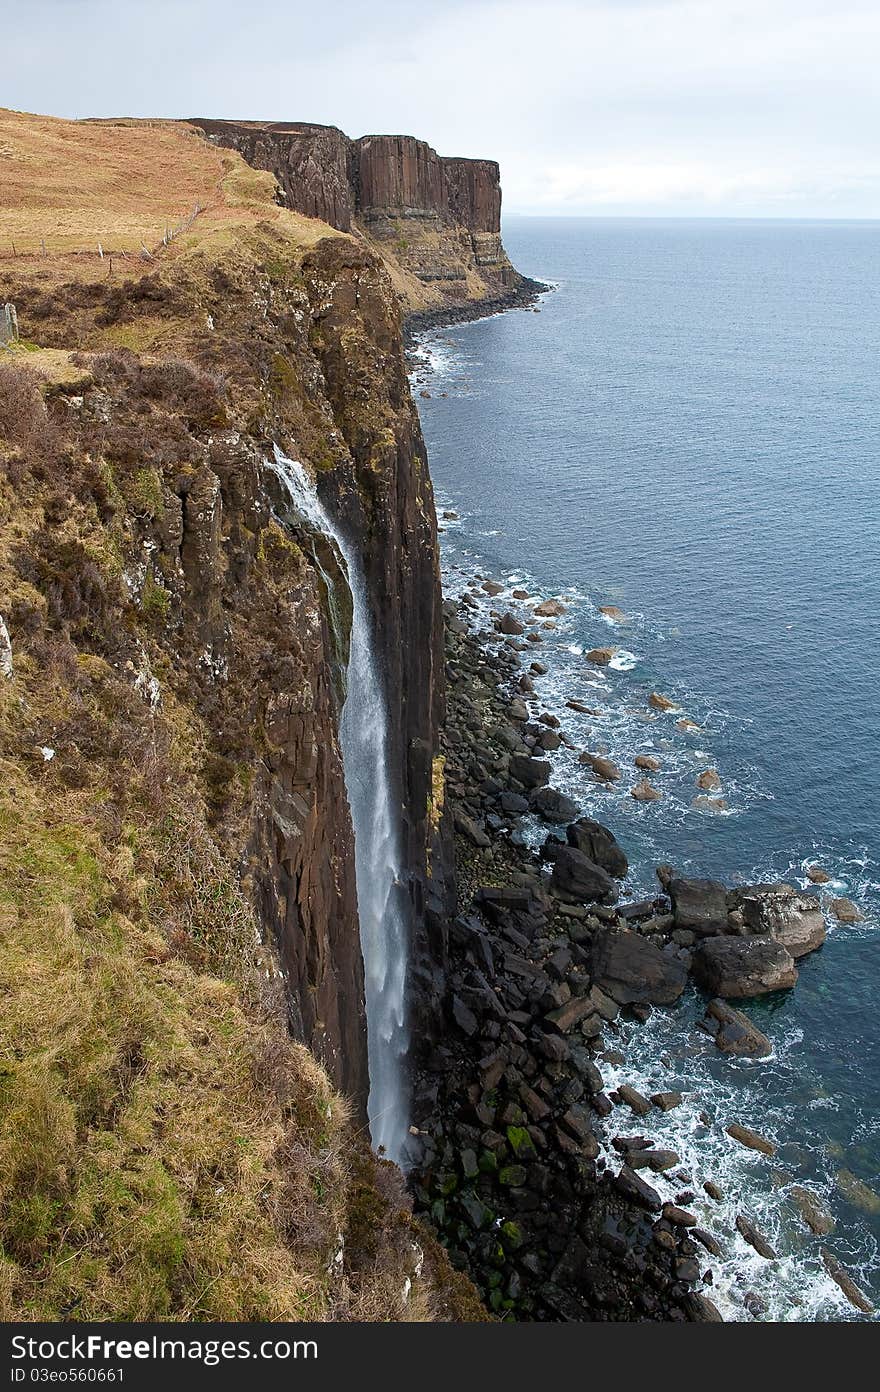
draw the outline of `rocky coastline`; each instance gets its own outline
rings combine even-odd
[[[437,309],[412,313],[406,316],[403,329],[405,347],[409,350],[415,346],[417,336],[429,330],[435,330],[455,324],[469,322],[492,316],[513,309],[530,309],[535,307],[541,298],[552,290],[552,285],[521,276],[517,285],[511,289],[490,298],[471,301],[457,305],[449,304]]]
[[[549,754],[566,738],[553,711],[528,709],[534,689],[528,666],[536,647],[496,609],[492,629],[475,633],[466,594],[461,605],[446,600],[445,815],[454,825],[457,912],[451,924],[444,1004],[447,1032],[424,1046],[414,1085],[412,1184],[416,1205],[496,1316],[518,1320],[721,1320],[711,1296],[715,1262],[731,1234],[705,1226],[688,1205],[720,1202],[723,1196],[711,1176],[686,1171],[678,1154],[653,1143],[651,1118],[681,1105],[681,1094],[669,1090],[646,1097],[625,1083],[607,1091],[602,1072],[626,1067],[619,1049],[621,1023],[677,1001],[690,979],[709,996],[701,1028],[724,1053],[759,1058],[770,1053],[770,1042],[731,1000],[791,987],[797,979],[796,959],[820,946],[826,930],[818,899],[781,884],[731,889],[713,881],[681,878],[670,866],[658,866],[658,895],[635,903],[618,902],[628,859],[610,830],[582,816],[573,801],[551,787]],[[722,1128],[731,1141],[772,1157],[774,1142],[728,1118],[700,1113],[706,1128]],[[749,1195],[740,1195],[735,1230],[768,1263],[778,1255],[749,1216]],[[823,1248],[824,1267],[856,1310],[871,1309],[840,1263]],[[801,1213],[812,1233],[828,1232],[821,1204],[805,1189]],[[744,1293],[744,1310],[758,1319],[767,1308],[758,1290]],[[678,1185],[670,1202],[649,1182],[656,1173]],[[536,817],[547,826],[543,845],[524,833]],[[491,594],[493,581],[474,581]]]

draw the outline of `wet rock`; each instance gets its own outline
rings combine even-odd
[[[728,1135],[739,1143],[748,1148],[772,1157],[776,1154],[776,1147],[775,1143],[748,1128],[734,1122],[725,1128]]]
[[[621,775],[620,769],[611,759],[589,752],[585,752],[580,757],[579,762],[590,767],[599,779],[610,782],[617,781]]]
[[[647,771],[659,771],[662,766],[660,760],[652,755],[640,754],[635,757],[634,762],[635,767]]]
[[[647,1115],[651,1110],[651,1105],[648,1099],[628,1084],[622,1084],[617,1090],[617,1095],[621,1102],[628,1106],[636,1115]]]
[[[830,909],[837,921],[846,924],[855,924],[864,920],[864,916],[858,907],[850,900],[846,898],[836,898],[831,900]]]
[[[517,636],[524,634],[524,625],[509,612],[506,612],[498,622],[496,626],[500,632],[508,635]]]
[[[821,1253],[824,1266],[831,1279],[837,1284],[853,1307],[867,1315],[874,1314],[874,1307],[868,1298],[855,1283],[847,1271],[828,1249],[822,1247]]]
[[[587,856],[590,860],[615,878],[624,878],[628,872],[628,860],[623,850],[610,830],[598,822],[587,818],[580,818],[569,825],[566,830],[568,844]]]
[[[572,699],[565,702],[567,708],[571,709],[583,714],[596,715],[600,713],[595,709],[578,700]]]
[[[660,1195],[626,1164],[614,1179],[615,1187],[624,1197],[649,1211],[659,1211],[662,1205]]]
[[[826,1235],[833,1231],[835,1224],[834,1218],[821,1203],[817,1195],[811,1190],[799,1185],[794,1185],[788,1191],[788,1195],[797,1207],[804,1221],[813,1233],[817,1235]]]
[[[770,1041],[748,1018],[744,1013],[735,1009],[719,998],[710,1002],[705,1015],[699,1026],[714,1039],[715,1044],[721,1051],[732,1055],[746,1057],[766,1057],[773,1051]]]
[[[630,789],[630,795],[636,800],[642,802],[649,802],[661,800],[663,794],[646,779],[643,780]]]
[[[753,933],[768,934],[780,942],[795,959],[816,949],[824,942],[826,934],[824,918],[818,901],[810,895],[799,893],[788,884],[752,886],[738,892],[735,897],[736,904],[742,914],[744,924]]]
[[[670,1004],[682,994],[687,978],[685,967],[671,954],[663,951],[643,936],[629,930],[606,930],[597,936],[594,953],[593,978],[598,986],[620,1004]]]
[[[586,660],[596,665],[608,665],[618,650],[616,647],[598,647],[589,651],[585,654]]]
[[[522,754],[512,754],[509,767],[511,776],[528,789],[533,789],[546,785],[549,781],[551,766],[548,761],[538,759]]]
[[[648,701],[649,706],[660,711],[676,711],[680,709],[676,702],[662,694],[657,692],[651,692]]]
[[[599,607],[599,613],[610,619],[614,622],[625,622],[627,618],[626,614],[618,607],[613,605],[604,605]]]
[[[503,593],[505,587],[500,583],[489,580],[485,580],[482,585],[482,589],[489,595],[493,597]]]
[[[717,814],[728,810],[729,806],[727,800],[722,797],[711,797],[704,795],[696,796],[692,801],[691,806],[697,810],[712,814]]]
[[[809,880],[815,884],[824,884],[829,883],[832,877],[822,868],[816,864],[808,867],[806,873]]]
[[[770,1244],[754,1225],[744,1215],[740,1214],[736,1218],[736,1228],[746,1241],[765,1259],[772,1260],[778,1255]]]
[[[662,1217],[675,1226],[692,1228],[696,1226],[698,1221],[695,1215],[671,1203],[664,1203],[662,1209]]]
[[[550,881],[551,891],[584,902],[598,902],[612,904],[617,898],[617,889],[611,876],[575,847],[566,845],[562,847],[556,857]]]
[[[867,1214],[880,1215],[880,1195],[866,1183],[860,1179],[848,1169],[842,1169],[837,1172],[836,1178],[841,1192],[848,1202]]]
[[[717,771],[713,768],[709,768],[704,770],[697,776],[696,783],[699,788],[706,792],[714,792],[720,790],[722,785],[720,777]]]
[[[629,1162],[633,1168],[649,1168],[655,1172],[661,1173],[675,1168],[680,1162],[680,1156],[674,1151],[667,1149],[658,1149],[650,1147],[629,1156]]]
[[[725,932],[728,925],[728,893],[724,885],[714,880],[703,878],[683,878],[673,874],[667,878],[665,886],[671,899],[676,927],[692,931],[701,937]]]
[[[655,1107],[662,1111],[666,1112],[672,1110],[680,1105],[683,1099],[681,1093],[674,1091],[668,1091],[664,1092],[659,1092],[651,1095],[650,1100]]]
[[[718,1185],[711,1181],[705,1181],[702,1186],[707,1195],[715,1201],[719,1202],[723,1200],[723,1192]]]
[[[557,790],[547,787],[536,788],[529,796],[530,809],[549,824],[560,825],[567,823],[576,816],[579,809],[574,801]]]
[[[694,1319],[704,1322],[724,1322],[723,1317],[715,1304],[703,1294],[698,1292],[693,1292],[689,1295],[688,1300]]]
[[[510,703],[509,710],[510,718],[515,721],[523,722],[528,720],[529,714],[526,704],[519,697],[514,697]]]
[[[539,617],[555,617],[564,613],[566,606],[561,602],[554,599],[550,599],[542,602],[534,607],[533,613]]]
[[[690,1237],[701,1244],[710,1254],[716,1257],[720,1257],[722,1253],[721,1246],[712,1234],[700,1227],[693,1227],[690,1232]]]
[[[799,975],[792,956],[782,944],[773,939],[765,938],[716,937],[703,941],[693,955],[692,972],[699,985],[713,995],[728,998],[750,997],[793,987]]]

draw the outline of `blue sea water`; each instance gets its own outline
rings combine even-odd
[[[534,652],[549,671],[536,679],[536,708],[555,710],[576,747],[609,754],[624,775],[610,790],[596,783],[570,751],[557,756],[554,781],[614,830],[632,858],[631,891],[654,890],[653,867],[661,860],[733,883],[782,878],[806,886],[805,868],[818,863],[833,877],[821,893],[855,900],[865,920],[851,927],[830,923],[827,945],[802,963],[797,989],[747,1005],[776,1047],[767,1062],[730,1061],[692,1029],[702,1009],[695,995],[628,1033],[626,1079],[644,1087],[681,1086],[684,1107],[652,1124],[652,1135],[679,1150],[694,1186],[722,1175],[724,1204],[697,1198],[701,1220],[725,1238],[707,1290],[728,1318],[748,1318],[830,1320],[858,1317],[823,1270],[823,1242],[880,1305],[880,768],[880,223],[545,219],[510,219],[504,241],[519,270],[555,284],[536,312],[519,311],[426,334],[413,376],[441,514],[445,582],[449,592],[477,595],[487,623],[490,606],[528,613],[511,589],[563,599],[567,609]],[[821,1239],[806,1230],[791,1196],[793,1184],[810,1187],[835,1216],[835,1231]],[[736,1147],[722,1128],[735,1119],[773,1136],[780,1148],[773,1161]],[[769,1263],[729,1232],[739,1211],[755,1219],[780,1253]],[[660,758],[662,769],[649,775],[662,800],[641,804],[630,796],[639,751]],[[696,776],[717,768],[725,807],[694,806]],[[609,668],[589,664],[583,652],[605,644],[619,648]],[[681,710],[662,715],[647,706],[652,690],[673,697]],[[507,593],[489,602],[474,577],[505,581]],[[598,713],[584,717],[564,705],[574,696]],[[627,619],[612,623],[598,611],[615,604]]]

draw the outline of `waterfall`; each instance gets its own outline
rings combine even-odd
[[[372,620],[361,559],[319,500],[315,486],[300,463],[286,457],[276,446],[273,460],[268,461],[287,494],[292,511],[310,527],[334,543],[347,572],[352,602],[352,627],[345,698],[340,725],[341,752],[354,833],[356,881],[361,946],[364,965],[370,1087],[368,1107],[372,1144],[398,1163],[404,1160],[408,1118],[402,1063],[407,1044],[404,1006],[409,910],[400,845],[399,815],[394,801],[387,759],[389,714],[376,651]]]

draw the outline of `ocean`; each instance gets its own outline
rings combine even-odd
[[[864,921],[830,925],[826,945],[801,963],[798,987],[745,1005],[775,1046],[769,1060],[731,1060],[693,1028],[703,1009],[695,993],[643,1025],[623,1026],[628,1065],[607,1077],[647,1090],[680,1087],[686,1103],[650,1125],[652,1138],[679,1151],[692,1178],[700,1217],[724,1242],[707,1291],[727,1319],[832,1320],[859,1318],[822,1266],[823,1244],[880,1306],[880,771],[880,231],[878,223],[508,218],[504,242],[518,270],[553,285],[538,307],[430,332],[421,338],[413,378],[437,496],[446,592],[462,594],[478,576],[501,580],[507,593],[481,606],[517,610],[514,587],[567,605],[532,655],[548,670],[535,678],[537,709],[555,712],[573,743],[614,759],[623,777],[606,788],[565,749],[556,754],[553,783],[613,830],[631,858],[627,895],[656,892],[656,863],[741,884],[780,879],[807,887],[806,867],[819,864],[832,878],[820,892],[856,902]],[[819,1239],[806,1228],[792,1197],[792,1186],[810,1187],[835,1219],[835,1231]],[[777,1141],[773,1160],[740,1148],[723,1133],[730,1120],[753,1127]],[[662,798],[646,804],[631,798],[636,753],[652,754],[662,766],[648,777]],[[731,1229],[738,1212],[750,1216],[780,1254],[774,1262],[761,1258]],[[711,767],[722,785],[701,802],[696,777]],[[586,662],[586,650],[609,645],[618,649],[606,668]],[[700,1185],[709,1177],[725,1189],[722,1205],[704,1202]],[[680,709],[662,714],[647,705],[652,690],[669,696]],[[579,715],[564,703],[577,698],[597,713]],[[599,606],[617,606],[624,620],[603,616]]]

